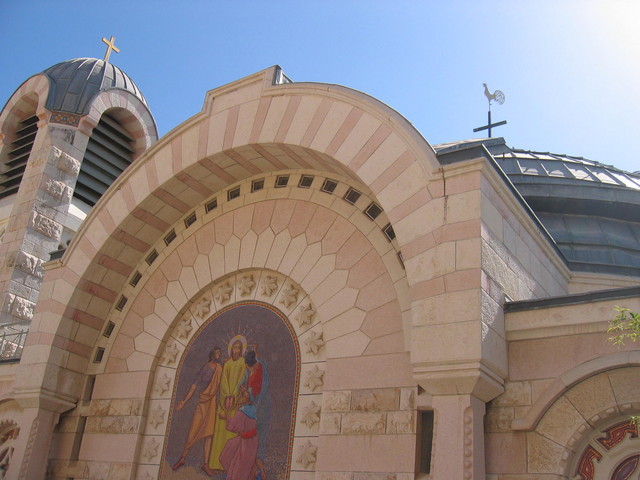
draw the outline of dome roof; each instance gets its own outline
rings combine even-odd
[[[92,99],[100,92],[115,89],[125,90],[137,97],[147,107],[146,100],[137,86],[126,73],[116,66],[102,60],[91,58],[79,58],[59,63],[43,71],[50,79],[50,88],[46,106],[49,110],[66,112],[85,116],[89,111]]]
[[[623,171],[614,167],[580,157],[516,149],[507,146],[503,138],[492,138],[438,145],[434,147],[439,155],[451,152],[484,145],[550,234],[572,270],[638,276],[640,271],[640,174]]]

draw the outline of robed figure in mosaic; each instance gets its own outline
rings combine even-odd
[[[184,465],[189,449],[204,438],[204,464],[207,464],[211,445],[211,439],[217,419],[218,391],[222,373],[222,367],[219,362],[221,354],[220,348],[215,348],[209,352],[209,362],[202,366],[184,399],[178,403],[176,410],[181,411],[194,394],[198,391],[198,403],[193,416],[191,424],[181,457],[172,467],[175,470]]]
[[[239,393],[239,388],[245,373],[246,365],[243,355],[246,348],[246,340],[243,336],[239,335],[231,340],[229,347],[230,356],[225,362],[222,371],[220,386],[219,403],[218,408],[221,412],[225,407],[226,399],[230,396],[237,400]],[[220,461],[220,456],[228,440],[235,437],[237,434],[228,430],[226,424],[226,419],[219,415],[215,425],[208,465],[208,468],[204,470],[209,474],[218,473],[225,469]],[[235,412],[232,408],[226,415],[227,418],[232,417]]]

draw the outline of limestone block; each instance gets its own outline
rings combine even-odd
[[[30,219],[30,227],[36,231],[49,238],[56,240],[60,238],[62,231],[62,225],[36,212],[32,212]]]
[[[640,369],[636,368],[621,368],[608,373],[615,396],[619,404],[626,404],[628,403],[638,405],[640,404],[640,383],[638,380],[640,373]]]
[[[416,421],[413,412],[399,412],[389,412],[387,415],[386,433],[391,434],[413,434],[416,430]]]
[[[142,417],[138,416],[127,416],[123,418],[122,429],[122,433],[128,434],[129,433],[133,434],[142,432],[143,429]]]
[[[354,472],[318,472],[316,476],[319,480],[353,480]]]
[[[22,319],[27,320],[32,320],[35,306],[35,303],[29,301],[23,298],[16,297],[13,303],[11,313],[15,316]]]
[[[73,191],[63,182],[49,178],[44,185],[44,191],[63,204],[68,204],[71,200],[71,195]]]
[[[101,421],[100,429],[100,433],[122,433],[123,418],[125,417],[119,416],[109,416],[107,417],[103,417]]]
[[[397,480],[397,475],[394,473],[384,473],[362,472],[354,472],[353,480]]]
[[[386,413],[375,413],[370,412],[366,413],[345,413],[342,418],[341,433],[346,434],[381,434],[385,432],[386,426]]]
[[[325,435],[334,435],[340,433],[341,425],[341,421],[342,415],[338,413],[329,413],[323,412],[321,418],[321,422],[319,430],[320,434]]]
[[[494,406],[512,406],[519,405],[517,406],[531,405],[531,386],[530,382],[507,382],[504,387],[504,393],[492,401]]]
[[[616,398],[611,388],[611,384],[609,378],[606,374],[602,374],[584,381],[572,388],[566,395],[568,399],[582,416],[588,420],[597,415],[601,415],[606,410],[616,405]],[[637,375],[634,381],[637,382]]]
[[[566,397],[560,397],[549,409],[540,421],[536,430],[540,434],[562,445],[566,445],[574,434],[579,426],[586,422],[585,420]]]
[[[13,304],[16,298],[14,294],[8,293],[5,295],[5,299],[3,305],[3,311],[9,313],[10,313],[13,307]]]
[[[322,410],[326,412],[346,412],[350,410],[351,398],[351,391],[325,391],[323,395],[323,406]]]
[[[36,276],[41,279],[43,276],[42,268],[41,267],[42,261],[38,258],[23,251],[17,251],[15,257],[14,264],[16,268],[17,268],[23,272]]]
[[[353,391],[352,395],[351,410],[366,412],[379,411],[398,410],[399,406],[400,393],[400,389],[369,389],[367,390],[357,390]]]
[[[73,177],[77,177],[80,169],[80,163],[75,159],[69,155],[58,150],[56,153],[57,157],[57,168],[61,171]]]
[[[121,463],[113,462],[110,467],[109,480],[129,480],[130,478],[132,468],[133,464],[131,463]]]
[[[530,473],[553,473],[561,475],[564,473],[560,460],[567,451],[566,448],[534,432],[527,434],[527,471]]]
[[[527,453],[526,446],[526,438],[524,434],[502,433],[487,433],[485,448],[486,453],[487,471],[490,472],[500,474],[508,472],[514,474],[524,474],[526,470]],[[542,478],[537,476],[526,476],[522,477],[518,475],[503,477],[501,474],[500,479],[507,478],[527,480],[534,480],[534,478]]]
[[[511,432],[511,424],[515,417],[515,412],[514,408],[494,408],[496,407],[488,409],[485,419],[485,430],[488,432]]]

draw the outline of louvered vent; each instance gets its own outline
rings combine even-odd
[[[21,122],[16,133],[16,139],[12,142],[2,174],[0,177],[0,198],[14,194],[18,191],[27,163],[37,132],[37,128],[38,117],[34,115]]]
[[[93,206],[115,180],[132,162],[132,155],[134,151],[131,146],[133,140],[117,120],[107,114],[103,114],[100,121],[94,130],[89,140],[76,185],[74,196],[91,206]]]

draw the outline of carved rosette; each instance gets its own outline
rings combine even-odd
[[[307,372],[304,384],[309,389],[314,392],[318,389],[323,386],[324,380],[324,370],[321,370],[317,365],[313,365],[315,366]]]
[[[314,470],[316,462],[317,454],[317,446],[313,444],[308,439],[304,444],[300,446],[298,452],[297,463],[301,464],[305,470]]]
[[[245,297],[251,295],[254,288],[256,284],[254,280],[253,274],[243,275],[238,284],[238,289],[240,296]]]
[[[157,441],[155,437],[153,437],[148,441],[146,442],[143,448],[141,456],[145,463],[149,463],[158,456],[160,449],[161,444]]]
[[[323,349],[325,344],[322,332],[311,331],[308,337],[304,341],[306,348],[306,352],[314,356],[319,354]]]
[[[220,304],[229,303],[233,289],[230,285],[228,281],[219,286],[216,293],[215,298]]]
[[[191,317],[187,315],[181,321],[178,326],[176,330],[176,336],[181,339],[188,339],[190,335],[193,330],[192,321]]]
[[[289,308],[296,303],[298,298],[299,290],[290,283],[289,287],[284,289],[282,298],[281,298],[280,302],[285,308]]]
[[[172,379],[164,372],[163,375],[157,379],[154,387],[154,391],[159,395],[157,396],[162,396],[170,390],[171,382]]]
[[[297,322],[301,328],[312,325],[314,319],[316,314],[316,310],[313,307],[311,303],[310,303],[305,306],[301,307],[296,317]]]
[[[172,342],[168,343],[166,347],[162,356],[162,363],[170,366],[175,364],[177,360],[178,355],[181,351],[177,348],[175,340]]]
[[[167,412],[163,409],[161,405],[157,405],[151,412],[149,416],[149,424],[153,426],[153,427],[157,429],[159,425],[165,424],[165,415]]]
[[[306,424],[307,428],[312,429],[320,423],[320,419],[321,407],[313,401],[305,407],[302,412],[301,423]]]
[[[271,275],[266,275],[264,279],[261,284],[261,294],[267,297],[272,297],[278,289],[278,277]]]

